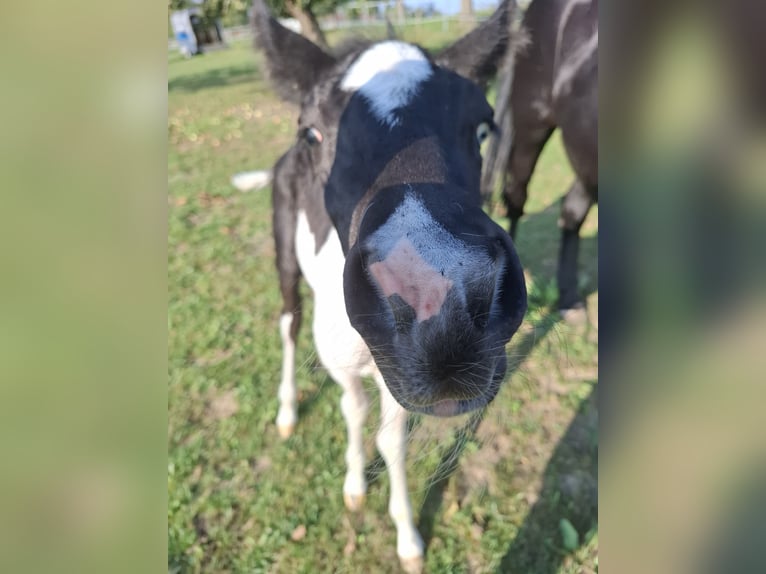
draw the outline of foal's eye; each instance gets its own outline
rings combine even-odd
[[[309,144],[314,145],[321,143],[323,140],[323,136],[321,132],[315,127],[311,126],[306,128],[302,131],[302,136]]]
[[[492,130],[492,127],[489,122],[483,122],[476,128],[476,137],[479,144],[480,145],[488,138]]]

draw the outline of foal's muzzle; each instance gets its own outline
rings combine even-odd
[[[477,206],[465,201],[465,194],[442,186],[429,186],[423,189],[390,190],[371,203],[360,225],[358,239],[347,255],[344,278],[346,308],[352,324],[368,344],[389,389],[400,404],[408,410],[441,416],[457,415],[486,405],[496,396],[506,371],[505,346],[520,324],[526,309],[526,292],[522,270],[510,237]]]

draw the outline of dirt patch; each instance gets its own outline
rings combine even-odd
[[[239,406],[234,390],[227,390],[216,396],[209,402],[206,413],[208,418],[215,420],[221,420],[229,418],[238,412]]]

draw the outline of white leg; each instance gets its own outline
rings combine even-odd
[[[335,380],[343,387],[343,394],[341,400],[341,410],[347,425],[348,441],[346,456],[347,470],[343,489],[345,506],[352,511],[358,511],[363,505],[367,487],[364,471],[365,461],[363,439],[363,427],[369,407],[368,400],[359,377],[345,374],[341,376],[334,376]]]
[[[280,331],[283,352],[282,373],[278,394],[280,405],[276,421],[279,434],[283,438],[288,438],[293,432],[297,419],[297,390],[295,380],[295,344],[290,334],[293,318],[293,313],[284,313],[280,319]]]
[[[422,571],[423,542],[414,524],[412,510],[407,489],[405,460],[407,441],[406,433],[407,413],[395,400],[380,377],[376,377],[381,393],[381,425],[375,438],[378,449],[385,461],[390,479],[390,488],[389,513],[395,524],[397,531],[397,553],[404,569],[408,572],[418,572]]]

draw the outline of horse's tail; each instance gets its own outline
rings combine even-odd
[[[512,36],[513,40],[510,45],[504,61],[497,74],[497,88],[495,104],[495,122],[499,131],[491,137],[484,157],[483,171],[481,181],[481,192],[485,204],[489,202],[496,191],[504,186],[513,138],[511,99],[516,54],[528,45],[528,36],[523,27],[517,21],[511,21],[514,32]]]
[[[491,137],[484,157],[483,171],[481,179],[481,194],[485,203],[489,203],[497,190],[503,186],[509,159],[513,137],[513,131],[510,101],[513,76],[513,57],[508,57],[498,75],[498,83],[495,107],[495,116],[494,121],[498,128],[498,132]]]
[[[258,190],[265,187],[271,183],[273,175],[272,170],[261,170],[257,171],[240,172],[231,177],[231,181],[232,185],[241,191],[246,192],[244,191]]]

